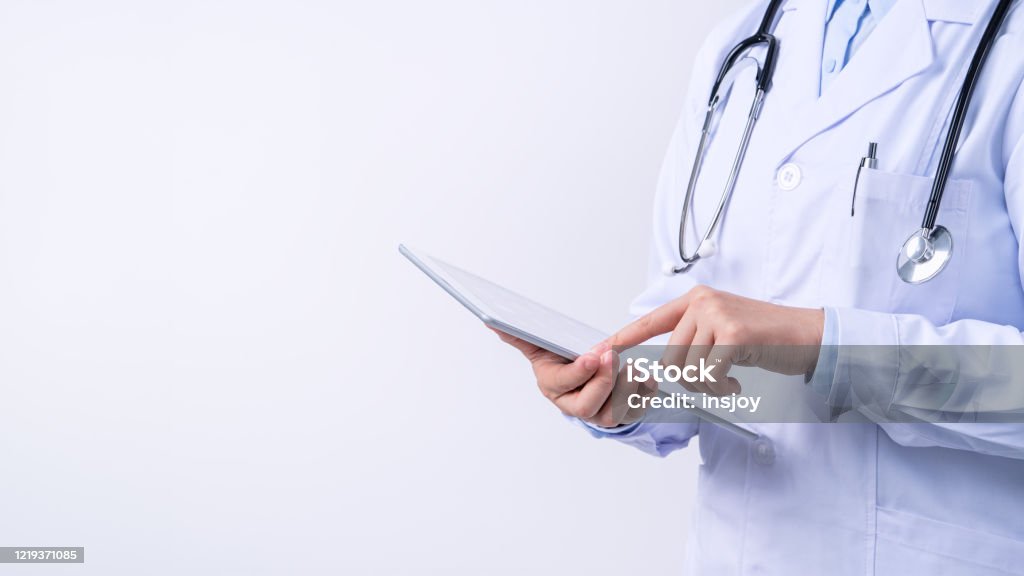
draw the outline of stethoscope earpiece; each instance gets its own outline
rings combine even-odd
[[[708,258],[715,255],[718,250],[717,242],[713,238],[709,238],[698,247],[697,255],[701,258]]]
[[[683,272],[687,271],[692,264],[701,259],[713,256],[717,253],[718,249],[717,241],[710,238],[701,243],[696,252],[694,257],[688,262],[681,265],[674,261],[665,261],[662,267],[662,274],[667,277],[672,277]]]

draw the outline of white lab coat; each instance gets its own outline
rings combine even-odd
[[[655,207],[649,286],[633,305],[639,315],[701,284],[770,302],[835,309],[839,344],[1023,344],[1024,314],[1020,243],[1024,227],[1024,36],[1024,9],[1015,9],[994,49],[971,108],[938,221],[954,235],[954,255],[947,269],[933,281],[915,287],[898,280],[895,259],[902,242],[920,225],[954,100],[995,0],[899,0],[819,99],[818,92],[826,0],[789,0],[775,31],[781,43],[779,66],[718,238],[719,254],[698,263],[690,272],[667,278],[661,272],[664,263],[676,260],[680,209],[712,80],[727,50],[756,29],[767,3],[759,0],[714,31],[700,53],[686,104],[663,167]],[[971,575],[1024,574],[1024,425],[876,424],[865,419],[859,424],[753,425],[774,442],[775,461],[759,464],[749,443],[710,424],[645,424],[618,439],[660,456],[682,447],[699,431],[702,463],[687,558],[690,574]],[[709,220],[735,148],[730,144],[713,145],[694,207],[699,227]],[[753,82],[739,82],[719,133],[738,135],[752,96]],[[908,391],[900,388],[897,366],[881,366],[875,379],[855,378],[845,385],[891,391],[895,411]],[[854,218],[849,214],[856,171],[870,141],[879,143],[879,169],[862,176]],[[851,358],[840,357],[835,380],[849,379]]]

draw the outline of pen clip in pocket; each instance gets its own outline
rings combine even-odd
[[[851,200],[851,218],[855,215],[856,196],[860,181],[861,173],[865,168],[873,169],[877,169],[877,150],[878,144],[874,142],[869,143],[867,156],[862,158],[856,174],[855,183]]]

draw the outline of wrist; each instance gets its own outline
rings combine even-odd
[[[826,316],[824,308],[809,310],[814,315],[811,323],[812,327],[812,332],[811,343],[816,346],[820,347],[823,343]]]
[[[803,309],[803,319],[800,324],[803,328],[799,343],[800,347],[805,349],[803,356],[806,362],[805,369],[806,379],[810,379],[816,369],[824,340],[826,314],[824,309],[818,308],[816,309]]]

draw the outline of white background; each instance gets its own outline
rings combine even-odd
[[[596,441],[564,421],[537,393],[528,366],[406,262],[395,247],[406,241],[609,331],[627,319],[627,303],[643,286],[651,203],[660,160],[681,105],[692,60],[708,29],[741,3],[667,0],[367,1],[2,1],[0,12],[0,546],[86,546],[85,566],[3,567],[4,574],[525,574],[676,574],[681,567],[698,462],[694,449],[660,461],[610,441]]]

